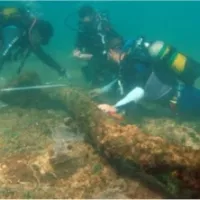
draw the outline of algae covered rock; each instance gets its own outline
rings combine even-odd
[[[109,188],[113,189],[113,185],[118,179],[115,170],[107,165],[107,160],[119,173],[123,178],[121,171],[125,171],[130,173],[133,182],[139,171],[145,177],[151,176],[155,178],[148,182],[146,178],[142,181],[150,183],[156,187],[148,191],[145,198],[151,196],[149,191],[153,191],[160,187],[158,183],[156,186],[156,180],[170,192],[179,196],[186,189],[196,192],[199,198],[199,189],[200,150],[175,144],[157,135],[147,134],[135,125],[123,125],[111,119],[97,108],[96,104],[80,91],[70,88],[57,90],[55,97],[66,108],[71,119],[61,119],[65,122],[61,126],[57,121],[52,124],[51,128],[44,128],[45,130],[50,129],[52,133],[51,143],[45,148],[28,158],[28,164],[38,185],[46,184],[57,185],[58,187],[54,188],[56,198],[79,198],[92,197],[99,194],[102,198],[106,196],[110,197],[115,194],[109,193],[103,193]],[[36,95],[40,101],[45,100],[45,104],[51,99],[49,95],[41,91]],[[118,191],[120,195],[139,198],[139,195],[133,194],[124,189],[123,191]],[[20,102],[25,101],[28,105],[32,106],[35,101],[31,101],[28,97],[27,94],[21,96]],[[38,126],[36,130],[41,133],[45,133],[43,126]],[[86,141],[93,146],[96,152],[91,147],[83,141],[83,136]],[[150,188],[150,184],[145,187],[142,183],[142,189]],[[155,199],[160,195],[155,191]],[[52,123],[47,123],[43,125],[47,127]],[[40,124],[47,119],[40,119]],[[56,114],[51,116],[55,120]],[[20,96],[16,95],[14,101]],[[2,94],[1,98],[6,98]],[[58,188],[62,185],[62,189]],[[80,130],[80,133],[75,131]],[[174,185],[177,186],[174,190]],[[67,189],[70,192],[66,193]]]

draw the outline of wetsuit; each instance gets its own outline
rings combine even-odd
[[[144,99],[152,102],[161,104],[168,107],[171,105],[171,101],[176,97],[176,112],[184,114],[200,115],[200,91],[190,86],[186,85],[179,81],[175,75],[169,70],[164,66],[152,66],[151,59],[139,56],[134,55],[130,55],[126,56],[121,64],[121,70],[119,78],[107,85],[102,88],[102,92],[107,92],[111,90],[114,85],[118,84],[120,90],[123,97],[113,106],[120,110],[126,108],[127,105],[132,102],[137,103]]]
[[[94,24],[92,25],[86,26],[81,23],[79,25],[79,31],[77,37],[75,48],[78,49],[83,52],[88,54],[92,54],[93,56],[86,66],[82,68],[82,71],[85,77],[88,81],[98,85],[101,80],[100,80],[102,77],[103,81],[110,81],[110,77],[113,72],[116,68],[109,65],[114,65],[107,60],[106,49],[106,45],[109,40],[115,37],[120,37],[120,36],[111,26],[107,18],[97,13],[96,20]]]
[[[0,58],[0,70],[1,70],[5,61],[11,59],[11,58],[16,59],[21,58],[21,63],[18,72],[20,72],[26,60],[32,52],[41,60],[50,67],[57,71],[60,75],[64,75],[65,71],[61,66],[48,55],[44,52],[41,46],[33,47],[30,42],[29,37],[29,32],[35,20],[36,24],[38,22],[36,18],[32,17],[26,9],[14,7],[0,7],[0,32],[1,46],[0,53],[1,51]],[[49,43],[47,41],[45,45]],[[45,44],[40,44],[43,45]]]

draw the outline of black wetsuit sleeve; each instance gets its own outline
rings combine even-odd
[[[81,33],[78,32],[76,37],[75,48],[80,50],[82,47],[82,37]]]
[[[109,20],[106,20],[102,22],[102,28],[104,31],[106,35],[107,39],[108,40],[114,38],[119,38],[117,37],[122,38],[122,37],[113,27]]]
[[[85,47],[85,42],[84,44],[85,38],[85,34],[82,30],[81,32],[82,28],[81,30],[81,24],[78,24],[78,30],[76,36],[75,48],[81,50]]]
[[[55,70],[60,74],[64,71],[63,70],[61,66],[49,55],[39,46],[40,47],[35,48],[32,50],[35,55],[44,63],[50,67]]]

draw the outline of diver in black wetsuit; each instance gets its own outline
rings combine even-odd
[[[104,104],[98,106],[102,111],[114,113],[124,109],[130,110],[129,104],[133,107],[131,104],[137,105],[144,100],[144,101],[159,104],[166,108],[169,108],[176,114],[188,116],[200,116],[200,90],[189,84],[178,77],[174,71],[169,67],[168,63],[162,60],[157,62],[149,54],[148,48],[150,45],[150,43],[145,41],[143,37],[138,38],[138,39],[125,42],[125,44],[121,45],[113,45],[117,47],[109,47],[109,58],[118,63],[119,75],[117,79],[113,81],[108,85],[101,88],[95,89],[93,92],[93,96],[97,96],[106,92],[108,92],[116,85],[118,86],[120,93],[123,97],[114,105],[110,105]],[[190,78],[189,72],[186,78]],[[153,50],[155,51],[155,47]]]
[[[110,77],[113,73],[113,71],[106,74],[107,71],[112,68],[106,66],[113,64],[108,62],[107,58],[106,47],[108,41],[114,38],[122,38],[112,27],[107,17],[104,13],[100,13],[90,6],[85,5],[80,8],[79,13],[79,27],[76,40],[75,49],[73,53],[74,57],[83,60],[88,61],[88,65],[87,65],[81,69],[87,81],[91,82],[94,84],[99,84],[101,78],[106,79],[110,79]],[[111,69],[116,69],[115,67]]]
[[[24,66],[27,57],[28,58],[32,52],[44,63],[53,69],[57,71],[60,76],[64,76],[67,75],[66,70],[60,66],[57,62],[42,49],[42,47],[48,44],[53,35],[54,30],[51,24],[47,21],[39,19],[31,15],[29,11],[23,8],[11,7],[2,7],[0,10],[0,37],[2,45],[0,49],[0,70],[2,69],[4,64],[6,60],[15,59],[21,59],[21,63],[18,69],[19,74]]]

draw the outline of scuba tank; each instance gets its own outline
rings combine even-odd
[[[197,62],[182,53],[181,53],[171,46],[166,44],[162,41],[155,41],[148,46],[148,52],[150,56],[158,61],[163,61],[164,63],[162,64],[161,62],[161,66],[165,65],[168,68],[174,73],[177,75],[180,80],[186,84],[193,86],[198,89],[200,89],[200,63]]]

